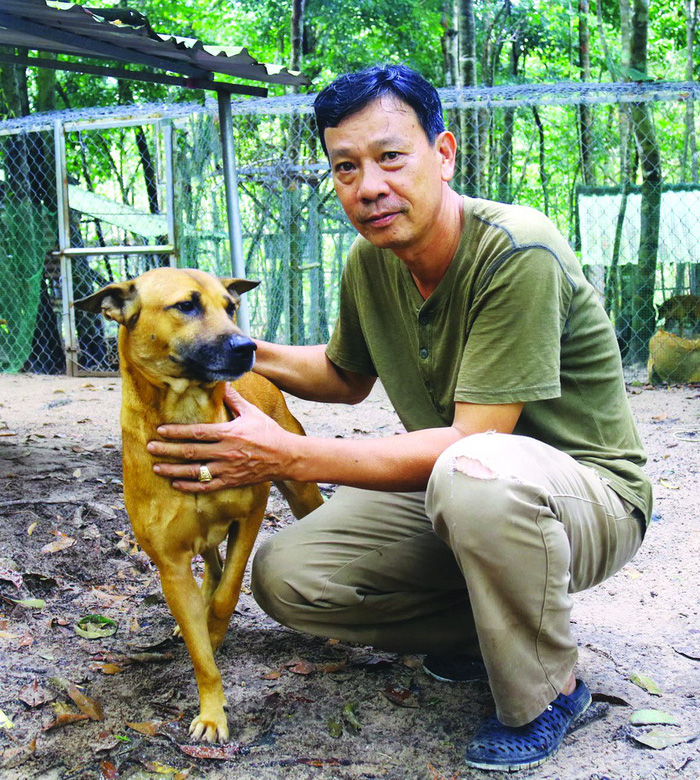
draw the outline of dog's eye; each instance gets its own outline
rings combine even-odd
[[[235,303],[231,301],[227,304],[226,309],[226,313],[227,313],[229,317],[234,318],[236,314],[238,307]]]
[[[174,304],[174,306],[172,307],[185,314],[193,314],[199,312],[199,306],[195,301],[191,300],[186,300]]]

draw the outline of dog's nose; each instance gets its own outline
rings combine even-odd
[[[228,344],[230,351],[235,359],[250,360],[257,347],[251,339],[243,335],[234,334],[229,337]]]

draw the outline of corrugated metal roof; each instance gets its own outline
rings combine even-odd
[[[309,83],[305,76],[282,67],[258,62],[244,47],[237,48],[207,45],[199,40],[154,32],[144,15],[135,10],[90,8],[69,2],[55,2],[51,0],[0,0],[0,44],[30,49],[144,65],[199,79],[210,79],[215,72],[242,79],[275,84],[299,85]]]

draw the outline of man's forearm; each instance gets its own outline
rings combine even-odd
[[[326,357],[324,345],[300,346],[282,345],[256,340],[256,361],[253,370],[271,381],[282,390],[302,399],[325,402],[356,403],[366,397],[374,382],[374,378],[348,374],[334,366]]]
[[[299,481],[324,482],[385,491],[416,491],[425,489],[436,459],[449,446],[464,436],[455,427],[445,427],[422,430],[379,439],[320,439],[313,437],[299,437],[289,468],[289,477]]]

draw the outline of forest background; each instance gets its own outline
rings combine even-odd
[[[246,47],[256,59],[302,71],[312,81],[308,87],[270,87],[270,96],[294,97],[293,92],[316,92],[341,73],[380,62],[403,62],[418,70],[439,88],[514,88],[519,85],[636,84],[651,88],[663,82],[695,82],[700,74],[699,0],[610,0],[551,3],[540,0],[299,0],[141,0],[101,0],[101,8],[136,8],[157,32],[196,38],[206,43]],[[699,266],[691,245],[700,240],[682,221],[676,231],[683,255],[662,262],[662,194],[670,187],[696,190],[676,208],[690,213],[700,192],[696,105],[694,98],[624,103],[622,93],[611,92],[604,106],[573,98],[560,112],[533,99],[494,110],[447,108],[448,126],[458,135],[460,155],[454,186],[461,193],[534,206],[549,214],[573,245],[580,238],[578,203],[582,187],[615,189],[609,233],[601,242],[614,247],[612,261],[581,260],[615,325],[625,364],[645,372],[651,337],[664,322],[659,308],[669,297],[700,294]],[[283,121],[265,123],[259,114],[235,127],[238,158],[243,168],[242,201],[247,272],[265,281],[259,292],[258,335],[268,339],[314,344],[326,339],[333,318],[339,270],[350,239],[341,214],[334,213],[332,193],[318,170],[324,163],[306,107]],[[138,103],[204,101],[204,93],[157,85],[13,65],[0,61],[0,121],[41,112]],[[225,218],[225,203],[213,204],[218,192],[210,175],[195,194],[195,176],[208,166],[217,174],[216,139],[212,127],[199,126],[187,153],[181,156],[182,264],[206,267],[207,258],[223,255],[222,242],[205,244],[200,217],[206,210],[214,215],[206,228],[213,234]],[[133,153],[126,147],[124,132],[99,139],[104,150],[88,151],[85,133],[68,144],[77,175],[92,192],[118,168],[131,164],[118,185],[127,202],[136,203],[135,169],[140,166],[150,213],[161,213],[155,173],[156,136],[137,127]],[[619,259],[628,193],[641,197],[640,224],[634,237],[634,259]],[[93,290],[96,282],[142,268],[113,270],[106,261],[98,269],[96,263],[75,281],[76,298]],[[51,359],[29,357],[27,365],[49,373],[65,365],[56,327],[51,338],[39,333],[41,343],[56,342]],[[87,367],[108,349],[83,347],[92,326],[78,322],[78,337]],[[36,200],[39,176],[38,150],[29,149],[27,166],[33,191],[25,197]],[[104,222],[83,220],[81,242],[91,243],[86,232],[96,227],[95,244],[104,246]],[[21,367],[30,349],[35,319],[26,316],[25,346],[14,363]],[[42,199],[48,213],[55,211],[55,186],[47,182]],[[676,316],[677,335],[694,337],[700,318],[692,312],[691,333]],[[14,220],[19,238],[26,235],[26,220]],[[8,232],[8,254],[17,254],[15,237]],[[47,263],[45,287],[51,291],[53,272]],[[28,254],[38,258],[50,247],[36,246]],[[272,183],[261,170],[273,160]],[[19,198],[14,182],[5,196]]]
[[[157,32],[197,38],[206,43],[246,47],[257,59],[303,71],[313,82],[308,91],[317,91],[339,74],[380,62],[403,62],[417,69],[436,86],[491,86],[509,83],[576,81],[696,80],[700,74],[697,0],[610,0],[549,3],[542,0],[362,0],[352,3],[341,0],[149,0],[101,0],[101,8],[134,8],[147,16],[152,28]],[[105,81],[86,75],[1,66],[2,90],[0,118],[16,117],[35,111],[108,105],[118,102],[191,99],[191,94],[157,85]],[[272,87],[271,95],[286,88]]]

